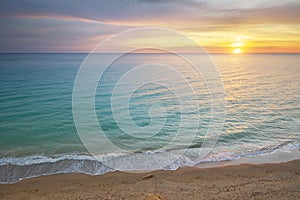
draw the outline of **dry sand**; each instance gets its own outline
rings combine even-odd
[[[115,172],[97,176],[92,176],[81,174],[65,174],[46,176],[24,180],[15,184],[7,185],[0,185],[0,199],[119,199],[161,199],[165,200],[170,199],[241,199],[294,199],[292,200],[300,199],[300,159],[286,163],[253,165],[243,165],[201,169],[193,167],[189,167],[181,168],[175,171],[157,171],[149,173],[135,173]]]

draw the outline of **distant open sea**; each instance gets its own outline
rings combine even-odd
[[[72,111],[72,95],[74,83],[79,67],[88,54],[0,54],[0,183],[12,183],[25,178],[60,173],[80,172],[95,175],[115,170],[92,157],[81,141],[74,123]],[[263,54],[239,55],[215,54],[210,56],[218,69],[223,82],[226,94],[226,118],[221,135],[211,153],[204,158],[197,158],[194,153],[186,154],[179,160],[165,167],[164,169],[175,169],[181,166],[201,165],[202,163],[238,160],[247,157],[257,158],[264,155],[295,151],[300,148],[300,54]],[[200,149],[207,130],[210,118],[210,96],[204,82],[194,83],[198,89],[200,121],[199,126],[192,143],[188,145],[178,142],[176,148],[159,150],[171,141],[180,125],[180,115],[178,101],[166,88],[149,84],[141,88],[134,96],[130,104],[132,119],[139,126],[146,126],[150,124],[151,120],[148,115],[151,105],[156,102],[160,102],[167,112],[168,117],[162,130],[149,139],[138,138],[123,133],[115,122],[110,109],[110,99],[113,86],[120,74],[135,65],[137,61],[154,62],[158,63],[162,60],[169,62],[170,66],[178,65],[169,54],[132,54],[118,62],[104,74],[105,84],[98,86],[95,98],[97,118],[102,129],[110,140],[117,146],[130,150],[130,155],[113,152],[102,155],[104,159],[115,159],[128,156],[127,163],[122,163],[129,166],[135,156],[142,154],[160,154],[167,157],[183,149],[194,152]],[[186,125],[183,129],[191,132],[195,131],[192,126]],[[148,162],[152,169],[159,169],[153,162]],[[117,111],[122,112],[123,104],[116,106]],[[164,117],[154,113],[154,117],[159,120]],[[188,118],[191,113],[182,113]],[[178,87],[183,87],[182,83],[177,83]]]

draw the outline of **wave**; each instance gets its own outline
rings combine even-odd
[[[17,182],[23,179],[36,177],[45,175],[49,175],[65,173],[82,173],[92,175],[99,175],[118,170],[131,171],[136,171],[138,170],[131,165],[136,161],[138,156],[147,156],[148,166],[146,170],[160,170],[158,169],[174,170],[182,166],[190,166],[201,165],[201,163],[227,161],[237,160],[246,157],[254,157],[260,155],[266,155],[278,152],[290,152],[300,148],[300,143],[295,142],[291,143],[287,142],[279,145],[271,145],[255,151],[250,151],[242,153],[234,151],[221,151],[210,153],[205,158],[197,157],[200,148],[185,149],[182,155],[182,150],[162,151],[150,151],[132,154],[110,154],[99,156],[96,158],[90,155],[60,155],[50,156],[40,155],[16,158],[11,157],[1,158],[0,161],[0,184],[9,184]],[[159,158],[165,159],[175,157],[177,155],[181,155],[176,161],[163,166],[159,162]],[[122,168],[113,168],[108,166],[105,161],[110,160],[121,163]]]

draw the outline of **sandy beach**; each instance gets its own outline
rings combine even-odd
[[[181,168],[175,171],[157,171],[145,173],[137,173],[115,172],[97,176],[92,176],[81,174],[63,174],[27,179],[14,184],[4,185],[0,185],[0,198],[3,199],[154,199],[161,199],[165,200],[178,199],[274,199],[300,199],[300,159],[286,163],[268,164],[253,165],[245,164],[240,165],[201,169],[194,167],[187,167]]]

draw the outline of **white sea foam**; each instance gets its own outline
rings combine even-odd
[[[29,178],[47,175],[63,173],[83,173],[93,175],[98,175],[117,170],[132,171],[137,172],[137,169],[131,167],[137,156],[147,156],[148,168],[144,170],[157,170],[161,169],[170,170],[174,170],[182,166],[190,166],[201,165],[201,163],[217,163],[221,161],[230,161],[237,160],[244,158],[273,154],[284,152],[288,153],[300,149],[300,143],[295,142],[293,143],[283,143],[278,146],[266,147],[247,153],[222,151],[209,154],[205,158],[199,159],[197,156],[200,149],[196,148],[186,149],[184,154],[174,162],[162,167],[161,163],[157,163],[155,159],[160,158],[176,156],[178,153],[182,154],[182,150],[176,150],[160,152],[154,151],[150,151],[146,153],[124,154],[114,154],[102,155],[98,157],[98,160],[92,156],[86,155],[58,155],[50,156],[40,155],[16,158],[9,157],[0,159],[0,183],[5,184],[17,182],[25,178]],[[113,169],[109,167],[101,162],[102,159],[107,161],[110,160],[113,162],[121,162],[121,169]]]

